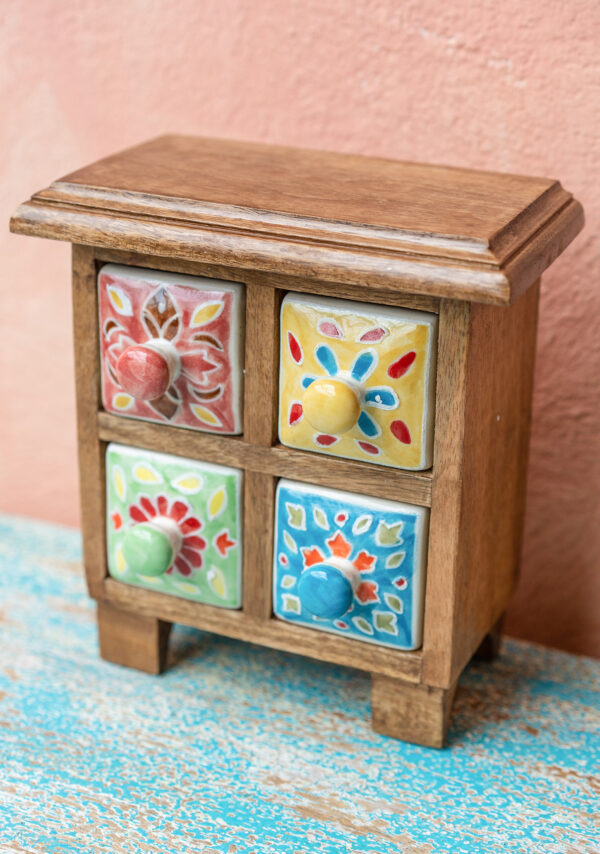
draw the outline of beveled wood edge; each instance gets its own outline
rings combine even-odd
[[[106,442],[113,441],[146,449],[239,468],[245,470],[351,491],[355,482],[359,484],[361,493],[376,497],[406,502],[429,507],[431,502],[432,471],[412,472],[292,449],[282,445],[263,447],[245,442],[239,437],[223,436],[127,418],[100,411],[97,416],[99,438]]]
[[[389,676],[416,683],[420,682],[421,664],[421,652],[396,650],[300,626],[274,618],[266,619],[253,618],[242,610],[228,610],[128,585],[107,576],[104,583],[101,599],[139,614],[185,625],[228,637],[365,671]]]
[[[503,270],[491,264],[459,263],[454,260],[436,259],[372,249],[357,249],[351,246],[319,244],[312,241],[242,233],[234,235],[218,229],[104,212],[91,209],[61,207],[31,200],[20,206],[11,220],[10,229],[15,233],[69,241],[86,245],[137,251],[215,263],[234,263],[238,269],[276,273],[285,272],[300,277],[310,275],[328,282],[376,287],[393,293],[408,292],[496,304],[510,304],[511,286]],[[335,283],[327,290],[335,295]]]
[[[248,207],[99,186],[64,179],[53,182],[49,187],[33,195],[32,199],[43,203],[108,211],[112,213],[173,220],[208,227],[217,227],[232,233],[244,232],[261,233],[265,236],[306,239],[311,242],[322,242],[366,248],[387,249],[417,255],[479,261],[501,266],[541,225],[572,198],[557,180],[549,181],[546,189],[515,217],[488,239],[462,237],[407,228],[387,227],[307,215]]]
[[[204,277],[245,282],[251,277],[253,283],[281,290],[317,294],[321,295],[331,290],[335,284],[335,296],[339,298],[386,305],[439,314],[440,298],[426,295],[401,292],[397,293],[354,285],[328,282],[309,276],[300,277],[279,273],[249,272],[224,264],[212,264],[198,260],[180,259],[137,252],[130,250],[121,250],[102,247],[94,247],[94,254],[98,261],[160,270]]]

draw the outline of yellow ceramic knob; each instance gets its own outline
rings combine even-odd
[[[339,380],[331,379],[317,379],[306,390],[303,400],[303,406],[305,417],[314,428],[320,432],[332,434],[344,433],[351,429],[357,421],[360,414],[360,404],[356,393],[349,385]]]

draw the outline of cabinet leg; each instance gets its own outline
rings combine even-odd
[[[113,663],[143,671],[152,674],[159,674],[164,670],[166,659],[171,623],[118,608],[107,602],[99,601],[97,610],[100,653],[102,658]]]
[[[373,729],[380,733],[409,742],[429,747],[442,748],[444,744],[456,685],[449,689],[444,689],[409,683],[372,673],[372,684],[371,697]]]
[[[499,655],[501,644],[502,629],[504,621],[504,613],[501,616],[483,639],[480,645],[473,655],[474,660],[491,662]]]

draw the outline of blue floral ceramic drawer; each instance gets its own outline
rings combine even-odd
[[[321,630],[387,646],[409,650],[418,648],[422,642],[422,622],[428,518],[428,509],[285,480],[281,480],[277,487],[274,568],[274,612],[279,618]]]

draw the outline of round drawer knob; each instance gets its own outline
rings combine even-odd
[[[119,357],[116,364],[116,371],[118,380],[123,389],[134,398],[144,400],[153,400],[159,398],[166,392],[174,378],[174,370],[177,360],[177,355],[173,347],[166,342],[161,347],[158,343],[151,345],[143,344],[130,346]]]
[[[181,535],[175,523],[169,519],[159,517],[151,522],[136,524],[124,533],[122,545],[122,552],[128,567],[137,574],[151,576],[157,576],[166,572],[172,564],[179,550],[181,543]]]
[[[325,563],[320,563],[305,570],[300,576],[298,590],[302,605],[312,614],[317,617],[334,619],[343,616],[351,606],[354,595],[354,586],[348,575],[339,568]]]
[[[342,381],[333,379],[318,379],[311,383],[304,394],[303,405],[305,416],[311,425],[319,432],[337,434],[346,432],[354,426],[360,414],[360,403],[357,395],[351,386]]]

